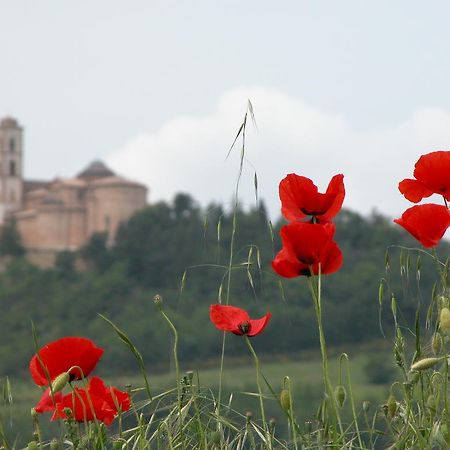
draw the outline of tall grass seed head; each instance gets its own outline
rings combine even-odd
[[[433,335],[432,342],[432,349],[434,354],[437,355],[440,353],[442,348],[443,344],[442,336],[438,333],[436,333]]]
[[[446,334],[450,334],[450,312],[449,308],[445,307],[441,309],[439,321],[439,327],[442,332]]]
[[[426,370],[436,365],[440,360],[440,358],[432,357],[428,358],[425,358],[420,360],[416,362],[411,366],[411,370],[416,371],[421,371]]]
[[[395,397],[391,394],[389,397],[386,406],[387,404],[387,413],[389,418],[393,418],[395,415],[397,411],[397,402]]]

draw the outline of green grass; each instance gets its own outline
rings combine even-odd
[[[309,352],[294,356],[283,356],[276,359],[262,357],[262,372],[278,395],[282,388],[284,376],[289,376],[292,388],[295,413],[300,423],[312,418],[323,397],[322,365],[319,352]],[[259,414],[258,399],[250,393],[256,393],[255,370],[250,354],[247,358],[225,358],[223,403],[230,406],[231,410],[238,411],[242,414],[250,411],[256,419]],[[13,399],[13,406],[0,406],[0,413],[6,433],[13,441],[18,435],[18,442],[25,444],[32,439],[32,420],[29,412],[40,397],[40,390],[29,380],[16,380],[11,380]],[[361,409],[362,402],[369,399],[374,407],[385,401],[389,393],[389,386],[371,383],[364,368],[368,361],[373,355],[377,347],[365,347],[351,349],[348,353],[352,355],[350,361],[353,392],[358,413]],[[198,379],[202,387],[216,391],[219,378],[218,363],[216,367],[204,367],[195,372],[194,381]],[[153,375],[149,373],[149,379],[153,395],[175,387],[175,376],[173,372]],[[106,379],[107,381],[123,389],[127,384],[131,384],[133,388],[142,387],[144,383],[141,377],[137,374]],[[266,406],[268,418],[273,418],[279,423],[285,423],[282,412],[268,390],[264,389],[267,395]],[[48,439],[60,433],[57,423],[49,424],[50,414],[40,415],[40,422],[44,437]],[[339,383],[339,352],[333,351],[330,357],[330,369],[333,386]],[[345,366],[343,366],[342,383],[348,391]],[[388,350],[383,350],[382,355],[390,362],[393,358]],[[344,408],[344,417],[349,417],[349,409],[348,401]],[[197,368],[184,365],[181,370],[194,370]],[[229,416],[237,418],[236,414]]]

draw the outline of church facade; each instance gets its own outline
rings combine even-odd
[[[143,185],[117,175],[100,161],[95,161],[73,178],[56,178],[50,181],[36,181],[23,179],[23,130],[16,120],[8,117],[0,120],[0,224],[14,218],[25,248],[29,253],[44,252],[56,252],[66,250],[76,250],[86,244],[94,233],[106,233],[109,244],[113,243],[118,227],[135,213],[147,205],[147,188]]]

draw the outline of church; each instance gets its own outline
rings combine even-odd
[[[106,233],[108,242],[112,245],[119,225],[147,205],[147,189],[144,185],[119,176],[100,161],[94,161],[72,178],[58,178],[48,181],[25,180],[23,176],[23,129],[14,118],[7,117],[0,120],[0,224],[13,219],[21,236],[22,242],[29,255],[55,254],[60,251],[67,250],[74,251],[86,244],[94,233]]]

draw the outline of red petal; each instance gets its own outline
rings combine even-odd
[[[450,151],[435,151],[421,156],[415,165],[414,177],[434,193],[441,194],[448,200],[450,199]]]
[[[308,178],[294,174],[289,174],[280,182],[279,189],[279,194],[282,206],[281,209],[282,214],[288,221],[295,221],[301,219],[307,215],[301,211],[301,209],[305,198],[317,195],[318,190],[316,185]]]
[[[244,333],[239,329],[239,325],[250,320],[248,313],[243,309],[227,305],[215,304],[210,306],[210,318],[214,325],[220,330],[225,331],[234,332],[241,335]]]
[[[272,262],[272,267],[275,272],[281,276],[287,278],[291,278],[304,274],[306,275],[310,273],[308,264],[300,263],[293,253],[286,248],[282,248],[278,253],[275,258]]]
[[[98,347],[89,339],[80,337],[65,337],[49,343],[38,351],[41,362],[36,355],[31,359],[29,367],[32,377],[36,384],[45,386],[49,384],[48,377],[52,380],[62,373],[68,371],[72,366],[77,366],[81,369],[72,369],[70,373],[74,379],[80,379],[87,376],[94,368],[105,350]],[[45,369],[41,366],[45,365]]]
[[[250,337],[256,336],[257,335],[262,332],[268,323],[272,315],[269,311],[266,315],[259,319],[251,320],[249,320],[250,328],[249,332],[246,334]]]
[[[422,205],[417,205],[410,208],[403,213],[401,218],[393,220],[398,224],[404,228],[424,246],[428,248],[436,246],[445,233],[450,224],[450,212],[445,206],[433,204],[426,204]]]
[[[400,182],[398,188],[401,193],[405,196],[405,198],[414,203],[417,203],[423,199],[428,197],[432,195],[433,191],[430,190],[420,182],[416,180],[410,179],[405,179]]]
[[[343,181],[344,175],[340,174],[333,176],[333,177],[329,184],[327,189],[326,194],[332,196],[334,199],[331,205],[323,216],[320,216],[319,219],[322,222],[326,220],[330,220],[339,213],[342,207],[343,202],[345,197],[345,189]]]
[[[40,400],[34,408],[36,412],[41,413],[49,411],[54,411],[56,404],[62,400],[62,393],[58,392],[54,394],[52,400],[51,392],[50,388],[47,388],[42,395]]]

